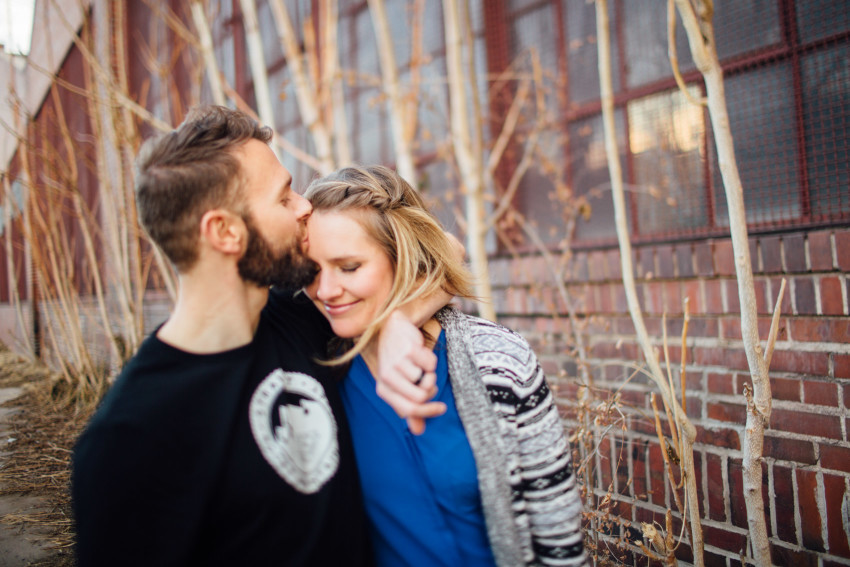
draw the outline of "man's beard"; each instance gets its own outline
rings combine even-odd
[[[311,260],[300,252],[298,240],[296,236],[278,252],[258,230],[250,215],[242,215],[248,230],[247,248],[244,255],[237,264],[239,273],[244,280],[252,282],[262,287],[275,286],[291,289],[297,289],[305,286],[313,281],[318,271],[318,266]]]

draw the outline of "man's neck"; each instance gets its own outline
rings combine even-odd
[[[209,354],[233,349],[250,343],[256,331],[261,311],[268,299],[268,288],[256,286],[241,279],[237,273],[221,274],[206,274],[196,272],[190,275],[180,275],[178,297],[172,314],[158,332],[157,337],[164,342],[185,351],[204,354]]]

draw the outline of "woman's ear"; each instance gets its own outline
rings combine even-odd
[[[200,224],[200,236],[202,241],[207,243],[210,247],[224,254],[235,254],[240,255],[243,251],[246,239],[247,229],[242,218],[230,211],[223,209],[215,209],[207,211],[202,217]]]

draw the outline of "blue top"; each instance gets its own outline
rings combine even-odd
[[[428,420],[425,432],[418,436],[411,434],[406,424],[375,392],[375,381],[362,357],[356,357],[341,387],[342,397],[350,425],[376,559],[379,566],[465,566],[474,567],[495,565],[487,536],[474,458],[456,408],[448,373],[445,332],[441,332],[434,350],[438,357],[437,374],[438,396],[434,399],[447,404],[445,415]]]

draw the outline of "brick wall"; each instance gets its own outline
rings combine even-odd
[[[850,565],[850,441],[850,319],[847,305],[850,289],[850,229],[837,229],[750,238],[761,335],[766,339],[782,276],[787,279],[779,336],[771,367],[773,413],[765,440],[764,493],[775,564]],[[740,565],[740,552],[747,544],[746,513],[742,491],[742,446],[746,408],[742,388],[750,379],[741,338],[738,295],[730,239],[642,246],[633,250],[638,290],[648,329],[658,349],[662,347],[662,317],[665,313],[674,378],[678,384],[684,297],[689,298],[690,319],[687,342],[687,412],[696,427],[695,461],[708,565]],[[626,431],[610,437],[600,447],[602,458],[597,460],[597,487],[613,486],[614,511],[628,522],[612,529],[628,537],[629,523],[661,519],[668,506],[675,508],[665,477],[648,394],[655,389],[648,380],[625,366],[642,360],[620,278],[619,249],[575,252],[566,289],[576,309],[598,398],[606,399],[618,391],[627,415]],[[520,331],[533,343],[556,391],[569,425],[575,427],[577,365],[569,353],[574,343],[565,305],[541,256],[493,259],[494,300],[502,323]],[[691,554],[685,545],[678,554],[687,561]]]

